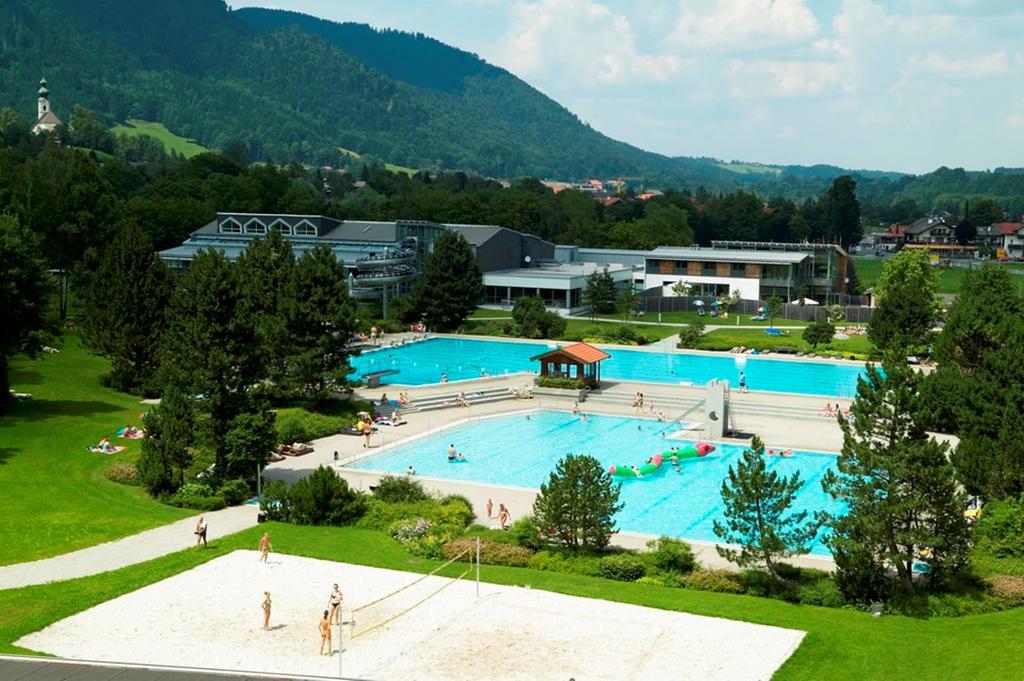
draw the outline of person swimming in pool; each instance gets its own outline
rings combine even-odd
[[[447,457],[449,461],[454,461],[456,457],[457,452],[455,448],[453,442],[447,450]]]

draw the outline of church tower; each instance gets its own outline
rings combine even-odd
[[[52,131],[62,123],[60,119],[55,115],[51,109],[49,98],[49,92],[46,79],[44,77],[40,82],[38,92],[38,116],[36,124],[32,128],[33,133],[38,134]]]

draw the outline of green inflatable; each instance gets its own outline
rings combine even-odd
[[[629,466],[620,466],[612,465],[609,470],[612,475],[625,478],[637,478],[652,474],[659,470],[663,462],[663,454],[656,454],[651,457],[650,462],[637,467],[637,471]]]

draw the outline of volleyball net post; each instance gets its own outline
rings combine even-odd
[[[476,539],[475,556],[476,568],[475,572],[476,590],[476,598],[479,599],[480,595],[480,571],[481,549],[481,540],[479,536]]]

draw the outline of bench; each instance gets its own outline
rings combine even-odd
[[[399,374],[398,370],[391,369],[389,370],[385,370],[366,373],[362,375],[362,378],[365,382],[367,388],[376,388],[381,386],[381,378],[388,375]]]

